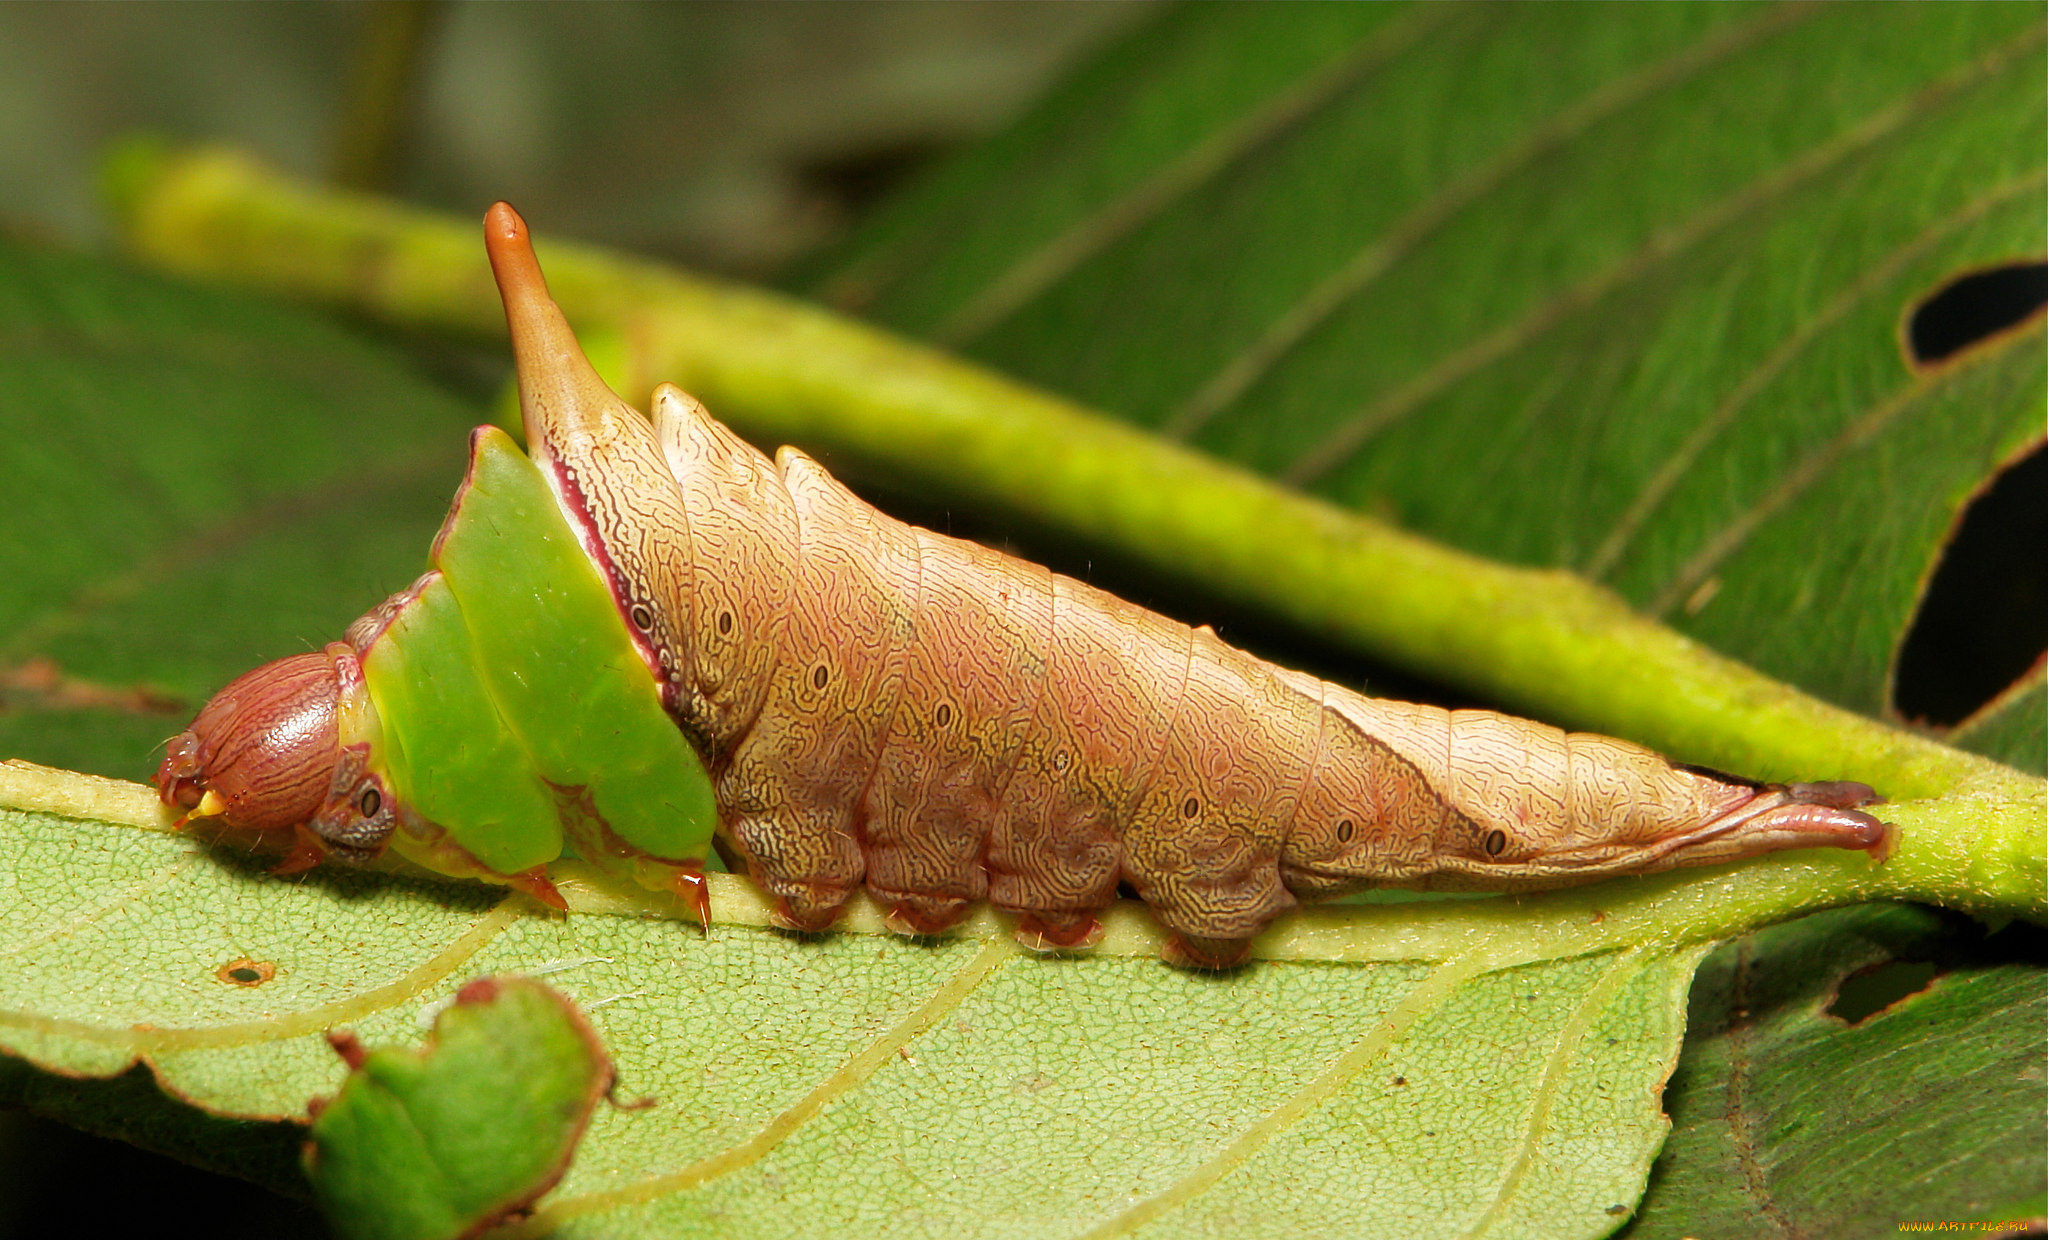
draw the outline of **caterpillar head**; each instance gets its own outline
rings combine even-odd
[[[365,769],[367,746],[342,744],[347,699],[361,696],[361,670],[351,646],[333,642],[323,651],[291,656],[265,664],[235,679],[204,706],[186,730],[170,741],[154,781],[164,803],[231,830],[270,835],[291,831],[294,850],[285,867],[305,868],[330,851],[352,861],[373,858],[391,833],[393,806],[376,776]]]

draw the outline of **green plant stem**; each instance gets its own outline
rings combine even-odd
[[[722,283],[588,247],[540,244],[553,294],[575,324],[614,330],[626,341],[635,388],[675,380],[757,444],[792,442],[909,480],[942,499],[1000,506],[1113,546],[1142,562],[1285,617],[1342,643],[1545,719],[1635,739],[1681,758],[1768,778],[1858,778],[1897,801],[1933,799],[1876,886],[1835,884],[1836,894],[1895,895],[2038,916],[2047,904],[2043,834],[2048,784],[1809,697],[1636,614],[1616,596],[1569,573],[1512,567],[1453,550],[1297,492],[929,348],[775,293]],[[169,153],[137,146],[115,156],[108,176],[136,253],[165,269],[348,306],[376,318],[420,328],[502,334],[504,325],[475,222],[303,186],[223,151]]]

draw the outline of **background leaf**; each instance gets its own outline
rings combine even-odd
[[[484,419],[478,407],[423,379],[405,361],[314,316],[235,296],[174,285],[90,259],[0,242],[0,471],[13,480],[0,565],[0,753],[138,780],[152,774],[163,743],[228,678],[257,663],[332,641],[367,605],[415,577],[462,470],[466,428]]]
[[[2048,754],[2048,662],[2036,667],[2029,677],[1995,700],[1976,716],[1969,719],[1958,729],[1957,742],[1968,748],[1997,757],[2016,766],[2031,769],[2036,760]]]
[[[1742,937],[1710,957],[1694,986],[1685,1058],[1665,1098],[1677,1126],[1643,1213],[1625,1233],[1630,1239],[1745,1234],[1857,1237],[1888,1231],[1900,1220],[2020,1220],[2044,1213],[2038,1136],[2048,1105],[2048,1075],[2041,1070],[2040,1033],[2048,996],[2041,929],[2016,922],[1994,936],[1921,907],[1871,905],[1825,913]],[[1870,1000],[1856,998],[1859,981],[1884,988]]]

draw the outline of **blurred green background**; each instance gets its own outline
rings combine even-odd
[[[254,4],[202,2],[171,5],[0,2],[0,230],[22,239],[95,249],[112,241],[97,178],[107,143],[137,131],[241,146],[280,168],[471,215],[504,197],[557,231],[749,279],[774,281],[841,238],[865,209],[935,160],[1009,123],[1078,59],[1145,19],[1151,0],[1080,3],[447,3]],[[0,1236],[127,1234],[201,1217],[215,1237],[325,1235],[309,1206],[12,1110],[0,1113]]]
[[[81,241],[105,237],[108,223],[95,189],[97,160],[109,140],[143,127],[177,138],[229,141],[292,173],[338,178],[466,214],[505,197],[560,232],[759,279],[842,234],[855,213],[925,162],[1011,120],[1065,65],[1143,16],[1144,0],[1082,4],[404,3],[253,5],[204,1],[171,6],[0,3],[0,213],[12,227]]]

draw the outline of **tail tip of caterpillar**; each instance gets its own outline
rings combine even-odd
[[[1870,785],[1856,781],[1842,780],[1793,783],[1786,787],[1787,795],[1795,802],[1844,809],[1854,809],[1869,805],[1882,803],[1883,799]]]
[[[1896,825],[1860,811],[1865,807],[1882,803],[1884,799],[1868,785],[1857,781],[1835,780],[1791,784],[1784,789],[1787,800],[1795,805],[1815,807],[1820,812],[1813,817],[1841,833],[1841,846],[1863,850],[1877,864],[1884,864],[1896,847],[1900,831]]]

